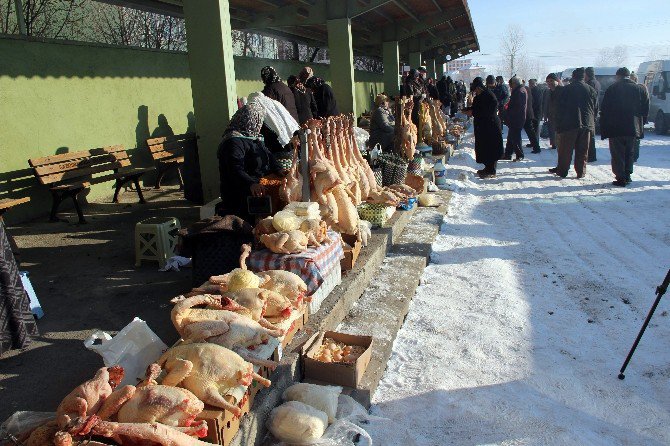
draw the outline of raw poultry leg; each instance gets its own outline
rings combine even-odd
[[[233,349],[236,353],[246,361],[259,366],[266,367],[270,368],[271,370],[275,370],[278,365],[277,361],[273,361],[268,359],[262,359],[255,356],[248,351],[242,348]]]
[[[193,368],[193,363],[190,361],[182,359],[175,359],[166,361],[165,368],[168,372],[161,384],[168,386],[176,386],[190,374]]]
[[[135,386],[127,385],[115,390],[104,402],[97,414],[98,417],[104,420],[108,419],[119,411],[120,408],[134,395],[136,390]]]
[[[217,387],[210,382],[207,382],[203,380],[195,380],[200,381],[199,385],[193,389],[199,388],[200,392],[195,393],[197,397],[205,403],[213,406],[222,408],[231,412],[237,417],[241,417],[242,413],[241,409],[236,405],[232,404],[221,395]]]
[[[151,442],[163,446],[212,446],[212,444],[196,439],[188,434],[193,430],[189,429],[186,433],[168,426],[157,423],[120,423],[105,421],[100,421],[95,424],[91,430],[93,434],[105,437],[117,439],[126,437],[134,442],[141,441]],[[193,426],[194,429],[200,426]]]

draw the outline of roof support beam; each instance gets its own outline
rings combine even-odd
[[[419,23],[407,20],[399,22],[392,26],[384,27],[380,33],[376,33],[371,36],[371,42],[379,44],[385,41],[390,41],[395,40],[402,41],[445,23],[449,23],[450,21],[463,16],[468,13],[463,7],[455,7],[443,11],[442,13],[425,18]],[[440,40],[440,37],[433,37],[437,40]]]
[[[148,12],[183,18],[184,16],[183,7],[175,3],[166,1],[150,0],[96,0],[96,1],[113,5],[131,8]]]
[[[471,28],[467,27],[465,28],[460,28],[449,32],[443,35],[439,40],[414,37],[405,40],[401,42],[401,54],[406,54],[410,52],[426,52],[440,46],[451,43],[472,35]]]
[[[312,2],[305,0],[296,5],[282,8],[278,10],[259,16],[248,24],[248,29],[258,29],[270,27],[299,26],[297,25],[323,25],[328,19],[347,18],[351,19],[376,9],[384,5],[392,2],[394,0],[316,0]]]

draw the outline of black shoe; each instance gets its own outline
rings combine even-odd
[[[485,171],[480,174],[479,173],[479,177],[482,179],[493,178],[497,177],[495,172],[485,172]]]
[[[508,161],[512,160],[511,155],[506,155],[499,159],[502,160],[506,160]]]
[[[552,168],[548,169],[548,172],[551,173],[555,173],[557,172],[557,168],[555,167],[556,168]]]
[[[541,150],[540,149],[536,149],[536,150],[531,151],[531,153],[536,154],[541,153]]]
[[[560,174],[557,172],[556,171],[556,176],[560,177],[561,178],[566,178],[567,176],[567,174]]]
[[[612,182],[612,185],[620,187],[625,187],[627,183],[626,184],[625,180],[617,180]]]
[[[626,185],[627,184],[631,184],[632,183],[632,179],[629,177],[628,176],[625,180]]]
[[[481,176],[481,175],[486,173],[486,170],[485,169],[481,169],[476,171],[476,174]]]
[[[529,143],[524,146],[528,148],[532,147],[532,145],[533,144]]]
[[[575,177],[578,179],[583,179],[585,176],[585,174],[581,173],[583,174],[579,174]]]
[[[524,160],[524,159],[523,155],[522,157],[518,157],[518,156],[512,161],[514,162],[518,162]]]

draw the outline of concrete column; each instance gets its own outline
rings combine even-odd
[[[332,86],[340,113],[352,113],[357,117],[356,108],[354,78],[353,52],[351,28],[351,22],[349,18],[341,18],[339,19],[332,19],[327,21],[328,39],[328,46],[330,61],[330,76],[332,80]]]
[[[217,149],[229,120],[237,109],[237,97],[230,18],[229,4],[228,0],[184,0],[183,4],[186,25],[189,63],[194,112],[196,120],[197,133],[200,138],[198,142],[200,169],[205,203],[221,195],[217,155]]]
[[[444,74],[446,70],[446,66],[445,63],[438,63],[440,62],[436,63],[436,76],[438,80],[441,79]]]
[[[400,90],[400,81],[399,70],[400,62],[398,42],[396,41],[383,42],[383,57],[384,73],[383,77],[384,81],[384,90],[387,95],[394,96],[398,94]]]
[[[418,69],[422,64],[422,56],[420,52],[410,52],[409,55],[409,61],[410,69]]]
[[[435,61],[434,59],[430,59],[426,61],[427,75],[428,78],[434,78],[436,73],[436,68]]]

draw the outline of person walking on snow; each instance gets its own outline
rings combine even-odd
[[[535,147],[540,148],[539,144],[540,130],[540,124],[543,118],[543,89],[540,88],[536,79],[529,79],[529,86],[530,92],[532,99],[532,105],[534,120],[532,121],[535,134],[536,146],[531,142],[525,147]]]
[[[555,149],[558,144],[559,134],[555,130],[557,119],[557,109],[561,94],[564,88],[558,76],[554,73],[550,73],[546,78],[549,93],[546,105],[546,110],[545,119],[547,119],[547,123],[550,135],[550,143]],[[549,168],[549,173],[556,173],[559,167]]]
[[[510,93],[507,85],[506,85],[502,76],[496,76],[496,84],[493,91],[496,96],[498,103],[499,118],[504,122],[504,115],[505,107],[509,101]]]
[[[497,113],[498,104],[495,96],[491,89],[495,83],[493,76],[487,76],[487,85],[485,86],[481,77],[476,77],[473,82],[470,89],[475,96],[473,101],[471,110],[473,118],[475,142],[475,148],[476,162],[484,165],[484,169],[478,170],[477,173],[482,179],[486,178],[495,177],[497,161],[503,156],[503,145],[501,125]]]
[[[519,161],[524,159],[524,155],[521,138],[521,132],[526,121],[528,101],[526,89],[522,86],[519,77],[513,76],[509,81],[509,86],[511,90],[510,100],[509,100],[505,114],[505,121],[508,127],[508,133],[504,157],[502,159],[507,160],[511,160],[512,151],[517,155],[514,161]]]
[[[631,72],[630,79],[643,89],[648,98],[649,96],[648,90],[645,84],[639,83],[637,75],[633,72]],[[638,137],[635,141],[633,161],[636,164],[639,158],[640,140]],[[648,116],[644,116],[644,124],[648,124]]]
[[[624,187],[631,182],[631,175],[633,171],[633,165],[635,140],[644,137],[644,121],[649,111],[649,97],[645,90],[629,78],[630,72],[627,68],[623,67],[618,69],[616,73],[617,81],[606,90],[602,103],[601,120],[601,139],[609,139],[612,170],[616,178],[612,185]]]
[[[526,117],[523,128],[527,135],[529,140],[529,146],[534,148],[531,153],[540,153],[540,149],[538,136],[536,132],[537,126],[537,120],[534,111],[534,99],[530,87],[523,85],[522,88],[524,88],[527,94],[526,96],[527,100]]]
[[[597,94],[597,98],[595,115],[597,118],[600,104],[600,97],[601,85],[595,76],[594,69],[593,67],[587,67],[585,70],[585,82],[590,86],[595,89]],[[589,150],[587,158],[587,162],[593,162],[597,161],[595,142],[595,130],[591,135]]]
[[[586,160],[589,147],[591,134],[595,129],[595,112],[597,108],[597,94],[595,90],[584,82],[584,68],[578,68],[573,71],[572,81],[562,89],[559,99],[556,114],[556,127],[558,147],[558,162],[556,175],[563,178],[567,177],[574,150],[574,167],[578,178],[584,178],[586,170]]]

